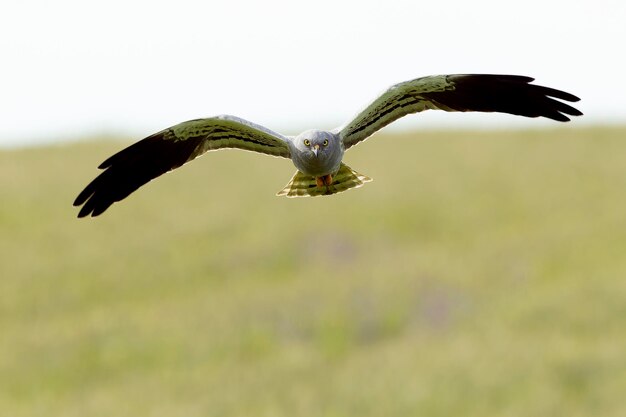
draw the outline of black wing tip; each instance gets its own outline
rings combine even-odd
[[[507,113],[516,114],[528,117],[545,117],[560,122],[566,122],[571,121],[570,116],[582,116],[583,112],[563,102],[568,102],[572,103],[579,102],[581,99],[573,94],[560,90],[536,84],[531,84],[535,79],[534,77],[519,75],[493,74],[460,74],[450,76],[450,81],[471,85],[476,89],[484,89],[488,90],[497,84],[511,93],[517,94],[520,98],[529,100],[529,104],[540,105],[542,111],[538,113],[523,109],[516,105],[508,107],[519,107],[516,109],[513,108],[503,111]]]
[[[85,212],[82,210],[78,213],[77,218],[83,218],[88,217],[90,213],[89,212]]]
[[[506,82],[510,83],[529,84],[536,80],[534,77],[522,75],[496,74],[461,74],[457,75],[453,75],[449,76],[454,82],[454,78],[467,78],[477,80]],[[536,87],[543,89],[549,96],[556,97],[563,100],[571,102],[576,102],[580,101],[580,98],[570,93],[564,91],[538,85],[532,85]]]
[[[576,109],[572,108],[574,111],[566,111],[560,110],[550,114],[544,114],[536,116],[530,116],[533,117],[543,117],[559,122],[570,122],[572,117],[578,117],[584,114]]]
[[[96,193],[102,174],[97,177],[84,188],[79,194],[74,201],[73,204],[74,207],[78,207],[82,206],[79,212],[78,217],[80,218],[85,217],[90,214],[94,205],[94,198],[96,197]]]
[[[87,217],[90,213],[91,211],[87,209],[87,205],[83,205],[85,206],[81,207],[77,216],[77,218],[82,218]],[[80,204],[73,203],[75,207],[80,206]]]
[[[93,192],[89,190],[91,184],[90,184],[76,197],[73,203],[73,206],[77,207],[83,205],[93,193]]]
[[[536,80],[532,77],[523,75],[499,74],[454,74],[447,77],[452,81],[455,81],[455,79],[462,79],[464,78],[469,80],[484,81],[494,81],[514,83],[530,83]]]
[[[100,213],[97,213],[97,202],[94,200],[96,196],[92,194],[86,201],[75,201],[73,205],[76,207],[83,205],[82,206],[77,216],[79,218],[89,217],[88,216],[94,217],[103,212],[106,208],[104,210],[100,210]]]
[[[544,115],[544,116],[556,121],[563,122],[567,122],[571,121],[570,117],[576,117],[584,115],[581,111],[573,107],[563,103],[560,103],[559,107],[553,110],[555,111],[549,115]]]
[[[552,120],[560,122],[570,122],[571,120],[571,118],[562,113],[558,113],[558,115],[555,114],[554,116],[545,116]]]
[[[532,85],[541,90],[546,96],[551,97],[557,98],[564,101],[571,102],[578,102],[582,99],[570,93],[564,91],[551,88],[538,85]]]
[[[105,200],[101,199],[101,201],[95,200],[95,196],[91,196],[91,197],[81,208],[77,216],[78,218],[91,217],[96,217],[100,215],[106,211],[115,201]],[[75,203],[74,206],[78,206]]]
[[[95,217],[103,213],[114,203],[122,200],[142,186],[153,179],[167,172],[184,164],[189,159],[203,138],[200,137],[178,142],[171,140],[170,130],[166,129],[131,145],[113,155],[100,164],[99,168],[103,170],[76,198],[73,204],[75,206],[82,206],[78,214],[79,218],[90,216]]]
[[[562,99],[571,102],[579,102],[581,99],[577,96],[574,95],[570,93],[564,93],[568,95],[568,98],[564,98]],[[582,115],[582,113],[579,114]]]
[[[577,109],[572,107],[572,111],[567,113],[566,114],[570,115],[568,116],[580,117],[578,116],[583,116],[584,114],[583,112]]]

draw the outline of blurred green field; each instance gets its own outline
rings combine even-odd
[[[383,134],[346,154],[345,163],[375,180],[362,188],[331,197],[292,199],[274,197],[296,171],[289,161],[235,151],[214,152],[146,186],[99,218],[78,220],[71,201],[96,174],[96,165],[127,143],[106,141],[0,152],[0,416],[40,416],[291,416],[337,417],[342,416],[625,416],[626,408],[626,128],[565,128],[552,130],[484,132],[420,132],[398,135]]]

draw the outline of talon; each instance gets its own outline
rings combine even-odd
[[[319,188],[321,188],[325,186],[327,187],[331,185],[332,183],[332,175],[329,174],[321,177],[316,177],[316,183]]]

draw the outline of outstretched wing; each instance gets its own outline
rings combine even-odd
[[[216,117],[186,121],[156,133],[126,148],[107,159],[98,167],[105,170],[89,184],[78,196],[73,205],[82,207],[77,217],[96,216],[102,213],[115,202],[120,201],[151,180],[190,161],[208,151],[226,148],[235,148],[258,152],[280,157],[291,158],[287,138],[261,126],[234,116],[223,115]]]
[[[558,90],[533,84],[534,78],[514,75],[459,74],[451,75],[428,76],[397,84],[391,87],[362,111],[352,120],[338,129],[346,149],[367,138],[386,125],[406,115],[430,109],[453,111],[500,112],[529,117],[544,117],[563,122],[571,120],[567,117],[583,115],[580,111],[556,99],[572,102],[580,101],[577,96]]]

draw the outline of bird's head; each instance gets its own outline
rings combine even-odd
[[[310,130],[302,133],[293,140],[292,146],[296,148],[296,152],[292,152],[294,155],[294,162],[300,171],[313,175],[325,175],[337,169],[344,153],[340,138],[335,134],[331,132],[318,130]]]

